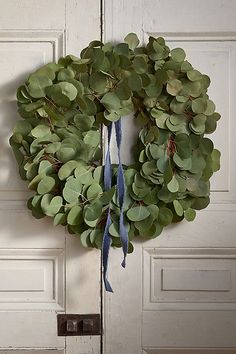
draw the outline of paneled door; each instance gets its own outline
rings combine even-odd
[[[66,53],[71,53],[79,56],[80,50],[88,44],[92,39],[100,37],[100,6],[99,1],[88,0],[85,2],[81,0],[14,0],[8,1],[0,0],[0,147],[0,313],[0,354],[11,352],[22,354],[28,353],[47,354],[52,352],[56,354],[69,354],[100,353],[100,337],[64,337],[57,337],[57,313],[100,313],[100,251],[83,251],[77,238],[67,235],[63,227],[53,227],[51,219],[34,220],[27,209],[26,202],[28,195],[26,184],[20,181],[12,152],[8,144],[8,140],[14,124],[18,119],[15,95],[16,88],[25,80],[26,75],[43,64],[55,60]]]
[[[184,222],[167,228],[157,239],[143,242],[139,241],[134,244],[135,252],[127,257],[127,269],[121,270],[116,253],[111,252],[109,272],[109,278],[112,282],[114,294],[106,294],[104,302],[105,328],[104,354],[191,354],[204,353],[215,354],[236,353],[236,229],[236,156],[235,152],[236,110],[236,2],[232,0],[138,0],[134,1],[114,0],[104,0],[104,41],[121,41],[128,32],[136,32],[142,42],[146,42],[149,35],[165,37],[170,48],[181,47],[185,49],[189,60],[195,68],[209,75],[212,80],[209,93],[222,116],[216,132],[211,136],[216,146],[222,153],[221,169],[212,180],[211,203],[207,209],[196,213],[197,217],[193,223]],[[131,120],[122,120],[127,126],[128,137],[124,138],[123,163],[129,163],[127,156],[129,139],[134,131]]]

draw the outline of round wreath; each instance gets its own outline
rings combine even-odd
[[[156,238],[162,231],[163,227],[183,219],[190,221],[194,219],[196,210],[205,208],[209,202],[209,180],[213,173],[219,169],[220,152],[214,148],[211,140],[203,135],[214,132],[220,115],[215,112],[215,104],[208,98],[207,89],[210,83],[209,77],[194,69],[190,63],[185,60],[185,52],[182,48],[169,49],[163,38],[150,37],[147,45],[138,47],[139,41],[135,33],[128,34],[123,43],[114,44],[97,41],[91,42],[88,47],[82,50],[80,58],[70,55],[59,59],[58,63],[48,63],[30,75],[24,84],[17,89],[18,112],[23,119],[16,123],[10,142],[19,166],[20,176],[29,182],[28,188],[34,191],[34,196],[28,200],[28,206],[36,218],[47,216],[53,217],[55,225],[66,225],[70,233],[78,234],[84,246],[101,248],[109,208],[111,220],[108,231],[111,239],[111,245],[117,247],[122,246],[119,221],[121,211],[116,183],[118,165],[113,165],[110,188],[104,188],[102,158],[102,126],[110,126],[124,116],[134,112],[134,119],[139,128],[137,139],[134,143],[134,163],[129,166],[123,166],[125,181],[125,194],[123,203],[124,223],[129,239],[129,253],[133,248],[130,242],[135,237],[140,235],[146,238]]]

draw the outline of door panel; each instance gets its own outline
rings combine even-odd
[[[51,219],[34,220],[25,204],[29,194],[26,183],[20,180],[15,161],[8,143],[14,124],[18,119],[15,92],[17,87],[24,82],[28,74],[47,62],[54,61],[68,52],[79,56],[80,51],[91,40],[100,37],[100,2],[86,1],[86,7],[84,1],[68,0],[37,1],[33,0],[13,0],[8,2],[0,0],[0,71],[1,75],[0,94],[0,258],[0,353],[11,352],[20,354],[31,353],[79,354],[86,353],[100,353],[100,336],[90,337],[57,337],[57,313],[100,313],[100,252],[96,250],[89,252],[83,249],[78,238],[68,235],[63,227],[54,227]]]
[[[1,75],[2,79],[0,85],[0,93],[1,97],[0,110],[1,134],[0,132],[1,144],[1,150],[0,161],[1,165],[0,188],[0,195],[1,199],[12,200],[23,200],[26,196],[26,183],[20,180],[18,174],[16,164],[12,157],[12,153],[8,145],[8,139],[11,133],[16,120],[16,113],[17,109],[15,97],[16,88],[24,81],[28,73],[48,62],[56,60],[63,55],[63,31],[51,32],[53,31],[33,31],[0,31],[0,57]]]
[[[164,37],[171,48],[181,47],[186,50],[187,58],[195,68],[209,75],[212,81],[209,92],[222,116],[216,132],[210,136],[222,154],[221,169],[212,179],[211,203],[207,209],[197,212],[196,220],[192,223],[185,222],[167,227],[157,239],[143,242],[139,240],[134,243],[135,252],[127,258],[127,266],[125,270],[120,269],[119,250],[112,250],[109,265],[109,278],[112,283],[114,294],[105,294],[104,300],[105,354],[127,353],[131,354],[146,353],[159,354],[168,353],[219,353],[236,352],[235,328],[236,324],[236,270],[236,241],[235,237],[236,195],[235,179],[236,175],[235,132],[235,114],[236,38],[235,25],[236,3],[232,0],[189,0],[179,2],[174,0],[138,0],[135,4],[124,1],[105,1],[104,41],[121,41],[128,32],[136,32],[142,42],[146,43],[149,35]],[[124,132],[135,133],[132,119],[123,116]],[[123,162],[127,164],[128,139],[124,138],[125,147],[122,153]]]

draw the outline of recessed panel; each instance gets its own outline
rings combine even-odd
[[[191,249],[173,249],[149,249],[144,251],[144,285],[143,289],[144,299],[144,308],[156,310],[163,309],[179,309],[226,308],[234,309],[236,302],[236,255],[233,250],[221,250]]]
[[[191,348],[202,348],[202,354],[208,354],[207,348],[211,349],[214,348],[220,348],[223,350],[219,354],[225,354],[224,348],[235,349],[235,334],[236,320],[235,311],[209,311],[143,311],[142,324],[142,340],[143,348],[182,348],[186,349]],[[192,351],[183,351],[184,354],[188,354]],[[154,353],[150,352],[152,354],[158,354],[154,350]]]
[[[54,349],[56,354],[62,354],[65,346],[65,338],[57,336],[57,320],[55,311],[4,311],[0,311],[1,335],[1,353],[7,354],[12,353],[12,349],[18,349],[16,352],[18,354],[18,350],[23,350],[19,353],[26,354],[30,353],[47,354],[54,353]]]
[[[64,254],[62,250],[24,250],[1,250],[0,255],[0,309],[12,308],[37,309],[63,309],[64,263]]]
[[[0,260],[0,293],[8,293],[32,292],[37,293],[45,291],[45,267],[47,267],[50,273],[51,264],[37,265],[35,261],[10,261]]]
[[[211,177],[211,201],[215,203],[231,203],[236,201],[236,188],[233,182],[236,177],[236,165],[235,161],[236,157],[234,152],[236,148],[233,136],[233,132],[236,128],[236,124],[234,117],[236,113],[236,109],[234,103],[234,98],[236,94],[236,87],[234,79],[236,72],[236,40],[235,36],[228,34],[219,37],[214,34],[201,35],[190,33],[189,35],[180,33],[146,32],[143,39],[147,42],[149,34],[155,37],[164,36],[170,48],[181,47],[186,51],[186,58],[195,68],[208,75],[212,81],[208,91],[210,97],[216,105],[216,110],[221,114],[221,118],[218,122],[217,129],[213,134],[207,136],[214,141],[215,147],[221,151],[221,169]]]
[[[187,268],[180,268],[172,267],[174,268],[163,267],[161,270],[161,291],[225,291],[231,291],[231,274],[230,270],[214,269],[198,269],[198,265],[195,269]]]
[[[206,41],[177,41],[179,40],[167,42],[171,48],[178,47],[185,48],[187,59],[194,67],[210,77],[211,81],[211,84],[208,90],[209,97],[213,100],[216,105],[216,110],[221,114],[222,118],[218,123],[216,131],[212,134],[207,136],[214,141],[216,148],[220,150],[222,154],[221,163],[221,170],[214,175],[211,180],[211,191],[227,192],[230,188],[230,172],[229,168],[230,164],[229,156],[231,144],[234,144],[230,139],[230,121],[231,117],[230,106],[230,96],[234,87],[233,73],[231,71],[236,61],[236,42]]]
[[[4,32],[0,34],[0,61],[1,71],[0,94],[0,183],[0,199],[14,200],[26,198],[27,184],[20,179],[16,162],[8,141],[15,123],[20,117],[17,112],[16,95],[16,91],[19,85],[23,84],[29,74],[45,63],[53,61],[59,55],[58,51],[62,49],[58,45],[60,36],[53,38],[48,36],[49,33],[41,34],[41,38],[39,32],[31,33],[31,37],[23,32],[15,33],[9,34],[8,38]]]

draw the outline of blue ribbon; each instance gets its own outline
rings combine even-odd
[[[115,126],[116,140],[118,152],[118,163],[119,161],[117,176],[117,193],[120,211],[119,227],[119,231],[124,257],[121,265],[125,268],[126,262],[126,258],[128,250],[128,235],[127,230],[124,224],[124,217],[123,210],[125,195],[125,181],[123,167],[121,161],[120,151],[122,136],[121,119],[115,122]],[[108,259],[111,241],[111,237],[109,232],[109,228],[111,224],[110,207],[108,209],[106,222],[103,239],[102,253],[103,267],[103,277],[106,291],[113,292],[112,288],[107,278]],[[108,146],[105,160],[104,175],[104,187],[105,191],[109,190],[111,187],[112,171],[110,153],[110,145],[112,129],[113,122],[107,127],[108,131]]]
[[[126,262],[126,258],[128,250],[128,235],[127,230],[124,224],[124,219],[123,210],[125,195],[125,182],[124,173],[121,161],[120,151],[122,136],[121,119],[115,122],[116,141],[117,143],[118,153],[118,157],[119,163],[117,177],[117,188],[119,204],[120,209],[119,230],[122,246],[124,257],[122,264],[122,268],[123,266],[125,269]]]
[[[106,291],[111,292],[113,292],[112,288],[107,278],[107,274],[108,262],[109,252],[111,241],[110,233],[109,232],[109,228],[111,224],[110,209],[110,205],[107,212],[107,217],[103,238],[102,252],[103,272],[103,278]],[[110,145],[112,129],[112,124],[111,124],[107,127],[108,133],[108,144],[106,156],[105,160],[104,175],[104,190],[106,191],[110,189],[111,187],[112,171],[110,153]]]

